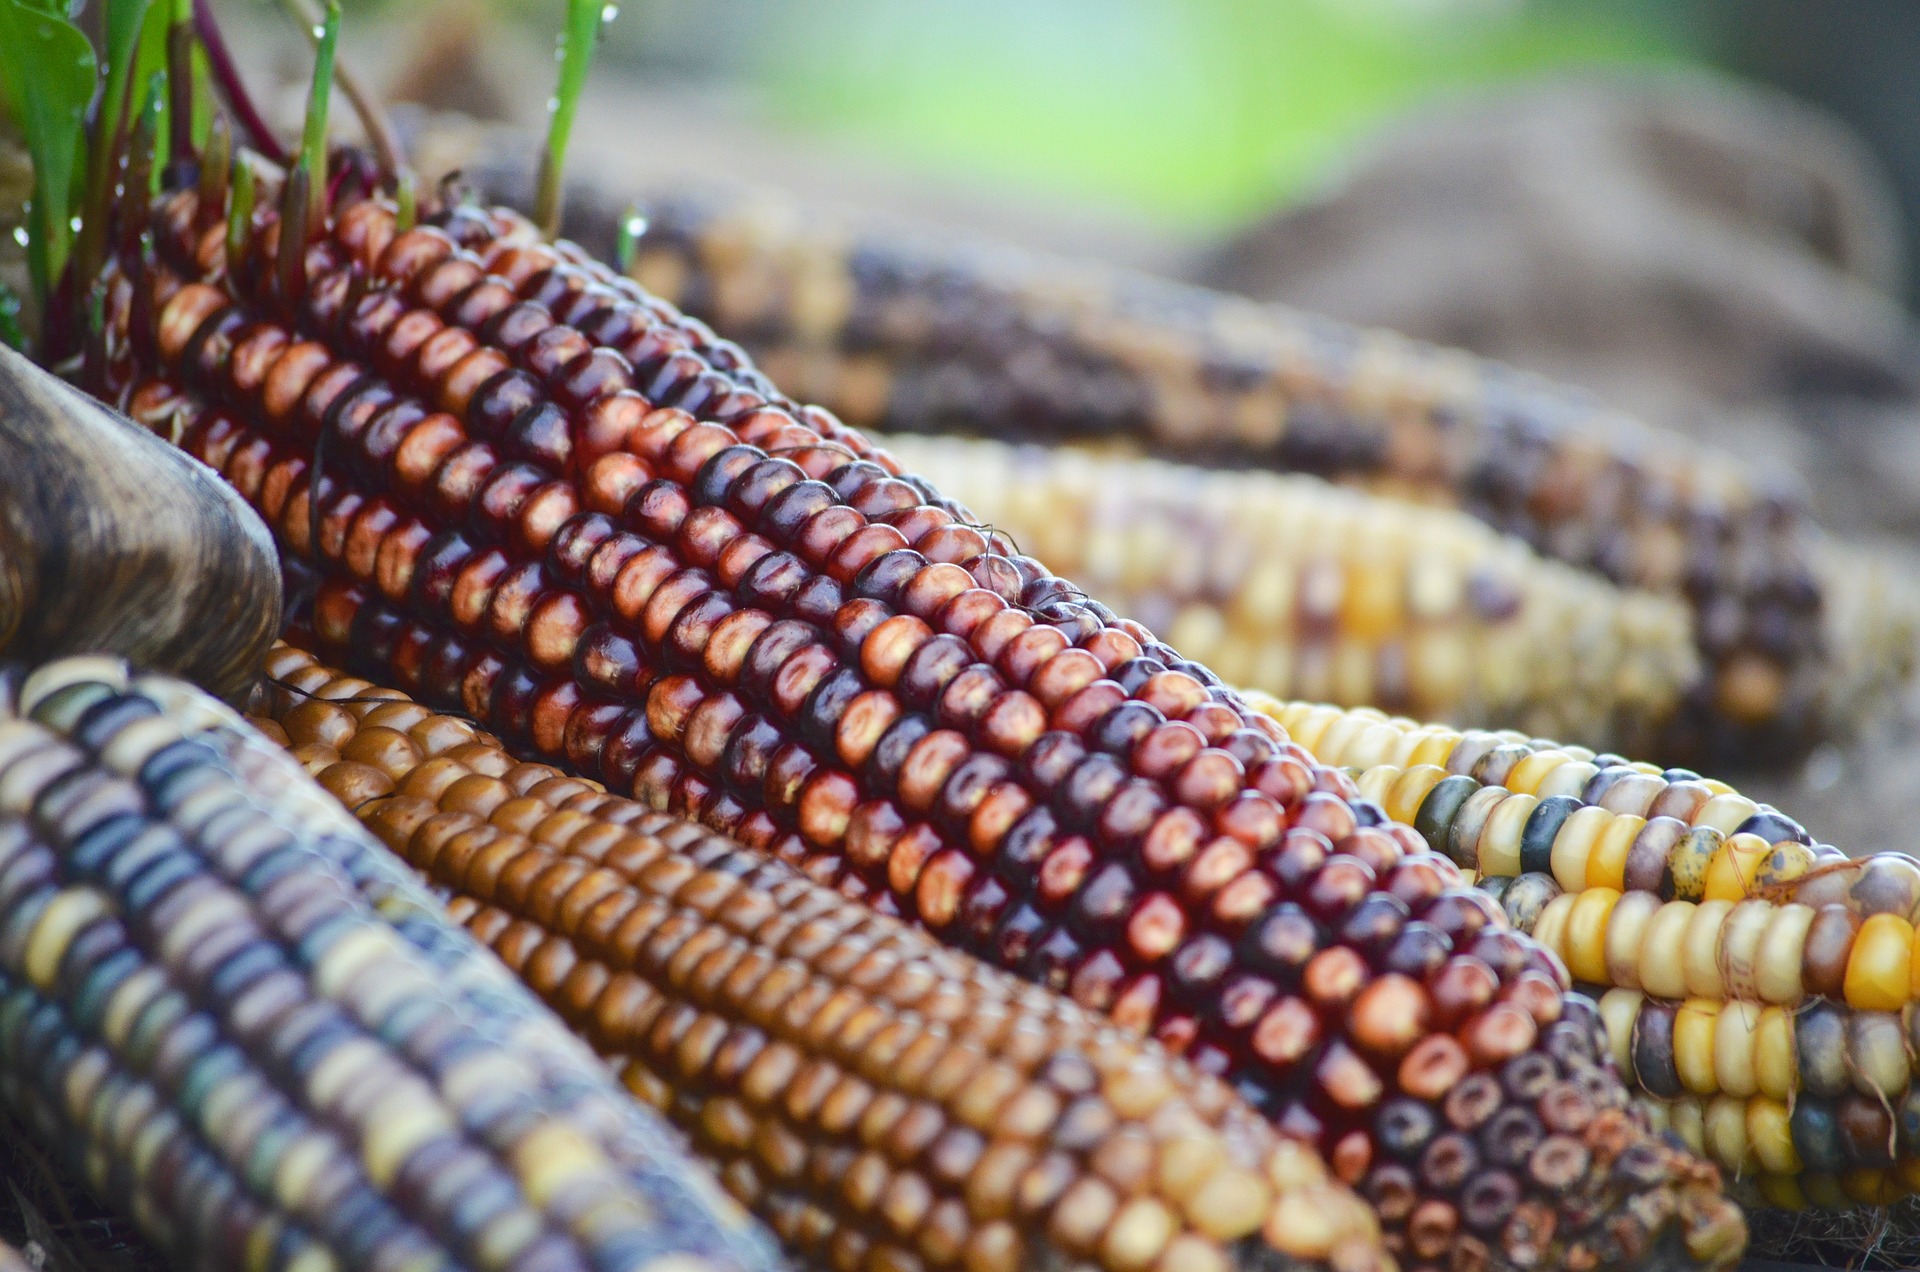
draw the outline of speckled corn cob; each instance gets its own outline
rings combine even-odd
[[[364,823],[453,897],[452,910],[625,1074],[628,1085],[675,1117],[722,1167],[722,1181],[770,1220],[792,1249],[849,1271],[882,1263],[1015,1271],[1041,1260],[1167,1272],[1311,1261],[1357,1272],[1388,1267],[1373,1214],[1306,1148],[1282,1139],[1228,1088],[1058,996],[1023,984],[809,882],[788,867],[541,765],[513,763],[491,738],[409,702],[340,695],[364,683],[339,677],[300,693],[305,656],[283,649],[268,668],[277,685],[260,698],[263,731],[279,732],[321,784],[355,804]]]
[[[1692,1145],[1736,1175],[1757,1177],[1760,1198],[1774,1205],[1872,1205],[1920,1189],[1920,1094],[1912,1068],[1920,1031],[1920,861],[1899,852],[1849,859],[1770,806],[1757,805],[1720,782],[1511,734],[1457,731],[1367,712],[1272,701],[1252,697],[1322,759],[1354,768],[1359,786],[1415,825],[1435,846],[1472,865],[1513,923],[1562,956],[1577,982],[1594,987],[1619,1065]]]
[[[942,474],[944,490],[1038,557],[1168,638],[1229,681],[1279,695],[1365,704],[1436,718],[1523,725],[1539,733],[1579,736],[1629,748],[1652,739],[1697,673],[1688,609],[1676,599],[1622,589],[1536,554],[1460,513],[1376,498],[1297,476],[1207,470],[1078,450],[902,435],[884,441],[907,468]]]
[[[653,198],[634,273],[651,288],[746,344],[784,386],[830,405],[856,425],[908,432],[959,431],[1026,440],[1129,438],[1172,457],[1315,473],[1419,501],[1454,505],[1551,555],[1616,582],[1690,602],[1704,674],[1661,742],[1662,755],[1718,762],[1793,755],[1825,731],[1844,731],[1912,673],[1920,601],[1886,568],[1832,548],[1814,531],[1798,494],[1743,464],[1608,411],[1578,393],[1456,351],[1115,270],[893,230],[856,230],[767,198],[707,199]],[[615,220],[611,204],[582,228],[611,242]]]
[[[176,681],[133,677],[116,661],[86,658],[0,673],[0,1090],[13,1114],[184,1268],[273,1268],[736,1269],[776,1267],[770,1246],[552,1017],[449,921],[399,864],[233,713]]]
[[[1538,871],[1550,873],[1569,891],[1591,886],[1654,891],[1684,899],[1738,899],[1757,886],[1779,884],[1840,853],[1814,843],[1804,828],[1772,807],[1754,802],[1719,780],[1509,731],[1463,730],[1391,716],[1375,708],[1349,709],[1303,702],[1285,702],[1251,691],[1247,701],[1286,727],[1288,735],[1320,761],[1349,770],[1363,794],[1379,801],[1392,817],[1415,827],[1433,848],[1480,875],[1498,877]]]
[[[1468,1245],[1453,1174],[1416,1178],[1416,1198],[1491,1266],[1733,1257],[1742,1225],[1708,1172],[1615,1115],[1625,1092],[1601,1061],[1602,1030],[1550,955],[1502,928],[1496,908],[1366,803],[1212,675],[987,535],[831,417],[775,399],[735,349],[507,215],[460,207],[396,236],[392,209],[372,202],[342,212],[303,257],[277,251],[278,222],[258,224],[229,269],[220,215],[187,193],[157,208],[157,260],[112,283],[94,382],[227,475],[274,526],[289,557],[315,570],[311,634],[326,650],[439,704],[459,704],[519,745],[750,843],[858,873],[878,897],[952,941],[1163,1039],[1204,1072],[1227,1074],[1286,1131],[1311,1143],[1365,1189],[1397,1174],[1394,1153],[1431,1136],[1552,1119],[1583,1147],[1527,1186],[1506,1226]],[[1380,1119],[1399,1094],[1426,1111],[1405,1131]],[[315,501],[305,487],[317,448],[324,469]]]
[[[1605,987],[1642,988],[1666,997],[1738,998],[1790,1006],[1820,994],[1863,1010],[1899,1010],[1920,996],[1913,978],[1914,923],[1920,923],[1920,859],[1892,852],[1850,859],[1771,806],[1755,803],[1720,781],[1520,736],[1423,726],[1366,709],[1351,712],[1252,696],[1320,759],[1354,770],[1358,787],[1497,893],[1511,920],[1562,955],[1577,980]]]

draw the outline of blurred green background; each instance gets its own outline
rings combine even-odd
[[[1546,3],[1518,0],[629,0],[609,35],[609,56],[687,78],[745,77],[772,121],[851,140],[891,160],[1073,195],[1115,200],[1155,216],[1191,225],[1238,221],[1300,188],[1371,127],[1436,92],[1581,63],[1671,62],[1689,53],[1672,22],[1622,0]],[[523,18],[551,20],[553,5],[521,3]]]
[[[1448,91],[1584,66],[1699,64],[1771,82],[1838,113],[1880,154],[1905,202],[1910,237],[1920,191],[1920,4],[1913,0],[625,0],[607,38],[603,73],[643,73],[651,84],[726,85],[764,123],[842,142],[898,166],[1106,203],[1183,230],[1205,232],[1246,220],[1309,187],[1373,128]],[[557,28],[560,0],[495,0],[502,10],[535,31]],[[362,7],[420,8],[403,0],[361,0]]]

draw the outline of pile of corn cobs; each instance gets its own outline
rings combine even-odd
[[[1575,746],[1270,699],[1260,689],[1499,715],[1672,748],[1774,747],[1803,711],[1903,676],[1915,611],[1872,569],[1833,568],[1799,510],[1745,484],[1731,463],[1613,451],[1560,424],[1529,425],[1380,387],[1365,344],[1335,330],[1270,354],[1275,385],[1232,369],[1249,330],[1145,287],[1018,305],[1019,280],[917,276],[871,254],[725,253],[669,222],[638,262],[799,375],[830,352],[842,401],[895,424],[1118,431],[1436,490],[1534,540],[1539,556],[1450,512],[1404,510],[1261,475],[1208,485],[1164,464],[907,441],[915,469],[823,410],[788,399],[735,343],[515,214],[448,198],[419,212],[356,180],[263,189],[211,169],[119,208],[72,376],[223,475],[274,533],[294,619],[253,700],[254,729],[182,685],[90,658],[0,676],[0,1098],[180,1265],[275,1268],[749,1268],[782,1258],[720,1190],[761,1216],[789,1258],[846,1272],[1100,1270],[1710,1268],[1738,1258],[1746,1228],[1728,1193],[1781,1205],[1885,1203],[1920,1181],[1920,1101],[1908,1095],[1920,862],[1852,861],[1720,782]],[[1074,530],[1043,478],[1089,506],[1118,488],[1167,527],[1113,543]],[[1177,634],[1170,645],[1015,548],[1004,528],[1022,518],[1047,561],[1073,561]],[[1347,366],[1345,394],[1299,395],[1300,360]],[[1169,541],[1185,519],[1209,525],[1204,562]],[[992,527],[940,490],[995,501]],[[682,1158],[651,1109],[675,1123],[704,1165]],[[1322,517],[1345,517],[1345,544],[1313,534]]]

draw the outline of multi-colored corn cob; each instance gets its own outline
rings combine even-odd
[[[518,763],[477,730],[344,677],[319,678],[307,656],[286,648],[271,661],[259,728],[279,733],[321,784],[341,795],[391,848],[453,894],[452,910],[624,1073],[630,1087],[671,1114],[722,1167],[722,1181],[767,1218],[793,1250],[848,1272],[877,1265],[1016,1270],[1041,1261],[1166,1272],[1314,1263],[1355,1272],[1387,1267],[1373,1213],[1304,1146],[1285,1140],[1225,1086],[1059,996],[1001,974],[692,824],[652,812],[544,765]]]
[[[1712,778],[1510,731],[1462,730],[1389,715],[1375,708],[1346,708],[1278,699],[1250,691],[1246,700],[1282,724],[1289,736],[1321,762],[1350,771],[1361,794],[1378,801],[1392,818],[1414,827],[1433,849],[1480,876],[1511,876],[1533,871],[1550,873],[1570,892],[1591,886],[1660,892],[1669,899],[1741,899],[1754,889],[1792,880],[1820,861],[1845,855],[1814,843],[1798,822]]]
[[[83,658],[0,673],[0,1096],[38,1138],[184,1268],[770,1269],[773,1250],[741,1211],[672,1146],[668,1129],[633,1106],[587,1051],[447,918],[398,863],[232,712],[179,682],[134,676],[113,659]]]
[[[1626,590],[1552,560],[1458,512],[1386,500],[1299,476],[1208,470],[1079,450],[902,435],[884,441],[909,469],[942,474],[942,489],[1051,567],[1079,581],[1230,681],[1287,697],[1369,704],[1435,718],[1520,725],[1542,734],[1585,737],[1628,749],[1651,741],[1697,674],[1689,611],[1676,599]]]
[[[1862,1206],[1920,1190],[1920,1090],[1912,1065],[1920,1046],[1920,860],[1897,852],[1852,859],[1812,838],[1798,823],[1717,781],[1511,734],[1464,732],[1356,711],[1253,697],[1320,759],[1350,768],[1359,786],[1416,826],[1434,847],[1477,871],[1513,923],[1562,956],[1577,982],[1594,988],[1618,1063],[1673,1129],[1777,1205]]]
[[[1619,1096],[1590,1008],[1562,997],[1565,972],[1420,845],[1213,676],[983,532],[830,415],[781,400],[735,348],[509,214],[456,206],[403,233],[379,200],[342,207],[301,254],[270,213],[229,237],[225,210],[184,191],[155,207],[155,259],[115,262],[93,382],[228,476],[273,525],[290,560],[313,568],[312,636],[328,651],[437,703],[459,703],[515,743],[754,845],[834,864],[939,935],[1158,1036],[1204,1072],[1228,1073],[1287,1132],[1314,1144],[1363,1187],[1397,1171],[1385,1108],[1402,1094],[1426,1112],[1421,1126],[1552,1117],[1583,1145],[1562,1176],[1524,1186],[1525,1223],[1501,1232],[1494,1262],[1621,1263],[1667,1246],[1708,1262],[1732,1256],[1742,1225],[1701,1166],[1598,1110]],[[1495,1074],[1524,1056],[1527,1079],[1508,1090]],[[1429,1184],[1415,1191],[1458,1221],[1451,1197]],[[1659,1199],[1622,1210],[1623,1189]]]
[[[962,431],[1026,440],[1130,438],[1170,457],[1267,466],[1322,475],[1413,500],[1456,506],[1550,555],[1618,583],[1687,601],[1705,673],[1670,722],[1661,753],[1684,759],[1771,758],[1800,751],[1823,732],[1846,730],[1912,672],[1920,604],[1889,567],[1831,548],[1812,526],[1798,494],[1739,462],[1607,411],[1581,394],[1458,352],[1108,268],[893,229],[859,228],[764,196],[699,198],[668,194],[642,200],[647,222],[633,272],[647,287],[744,343],[783,386],[841,412],[854,425],[908,432]],[[610,243],[628,213],[588,188],[575,203],[586,242]],[[482,172],[506,152],[476,157]],[[1860,591],[1894,603],[1857,601]]]

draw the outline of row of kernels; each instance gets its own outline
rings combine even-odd
[[[455,910],[543,993],[566,999],[583,977],[606,985],[597,1004],[564,1003],[604,1050],[640,1063],[629,1078],[643,1094],[668,1095],[666,1110],[683,1118],[701,1146],[737,1167],[723,1176],[751,1202],[766,1206],[765,1186],[802,1185],[806,1166],[795,1150],[846,1164],[838,1181],[805,1180],[840,1225],[868,1240],[897,1242],[938,1264],[959,1255],[969,1266],[1016,1267],[1029,1240],[1114,1268],[1230,1266],[1221,1243],[1267,1229],[1275,1246],[1298,1258],[1327,1258],[1340,1248],[1341,1262],[1363,1267],[1370,1220],[1322,1172],[1285,1205],[1258,1172],[1232,1160],[1234,1145],[1215,1139],[1179,1098],[1141,1103],[1131,1093],[1153,1083],[1152,1051],[1131,1060],[1111,1047],[1082,1054],[1097,1033],[1076,1035],[1077,1021],[1032,1017],[996,1038],[950,1039],[905,1013],[864,1045],[898,1059],[895,1066],[818,1055],[796,1067],[763,1064],[740,1071],[725,1058],[732,1052],[806,1054],[816,1025],[788,1014],[776,1040],[745,1019],[731,1020],[725,996],[702,1009],[675,1005],[676,988],[654,979],[668,1005],[646,1007],[657,1025],[642,1029],[608,1003],[608,989],[623,988],[619,972],[527,922],[464,900]],[[975,1096],[997,1059],[1020,1070],[1045,1062],[995,1099],[999,1113]],[[757,957],[720,961],[731,946],[703,944],[700,975],[722,980]],[[1104,1095],[1091,1100],[1048,1079],[1087,1071],[1104,1080]],[[1045,1175],[1045,1195],[1011,1213],[996,1203],[997,1187],[1033,1194]],[[971,979],[930,993],[978,996],[984,988]],[[836,1015],[850,1026],[861,1016],[857,990],[841,987],[853,1013]],[[1302,1224],[1301,1201],[1327,1207],[1321,1223]],[[1049,1127],[1027,1116],[1032,1104],[1061,1113]],[[1035,1047],[1010,1047],[1025,1030],[1038,1030]],[[1148,1137],[1161,1140],[1157,1182]],[[872,957],[846,965],[865,978]],[[628,989],[625,1008],[639,1008],[642,999]]]
[[[1468,731],[1387,715],[1369,707],[1351,709],[1302,701],[1283,701],[1260,692],[1249,692],[1248,701],[1280,722],[1292,738],[1324,763],[1365,770],[1388,764],[1402,770],[1432,764],[1452,775],[1542,798],[1567,796],[1623,814],[1676,817],[1687,825],[1709,827],[1731,835],[1761,818],[1769,838],[1802,838],[1801,828],[1774,810],[1751,801],[1723,782],[1695,774],[1536,738],[1517,731]]]
[[[1897,1011],[1920,998],[1920,935],[1906,916],[1878,912],[1863,919],[1845,904],[1810,905],[1757,898],[1662,901],[1653,893],[1592,886],[1577,892],[1562,891],[1551,876],[1530,872],[1495,890],[1512,922],[1561,956],[1578,982],[1643,991],[1658,997],[1733,1000],[1793,1006],[1813,997],[1826,998],[1863,1011]]]
[[[1885,1133],[1884,1122],[1862,1101],[1832,1102],[1804,1097],[1790,1103],[1765,1095],[1741,1096],[1724,1094],[1707,1096],[1685,1095],[1641,1102],[1656,1128],[1679,1136],[1690,1148],[1720,1165],[1729,1174],[1749,1181],[1765,1205],[1782,1209],[1882,1207],[1920,1191],[1920,1158],[1902,1137],[1897,1147]]]
[[[1644,1093],[1661,1099],[1682,1095],[1761,1095],[1790,1104],[1802,1097],[1841,1102],[1857,1096],[1887,1115],[1884,1127],[1910,1146],[1901,1153],[1920,1152],[1920,1089],[1915,1082],[1915,1020],[1913,1012],[1863,1012],[1820,1001],[1797,1010],[1743,1001],[1654,999],[1637,990],[1615,989],[1604,992],[1599,1005],[1616,1061]]]

